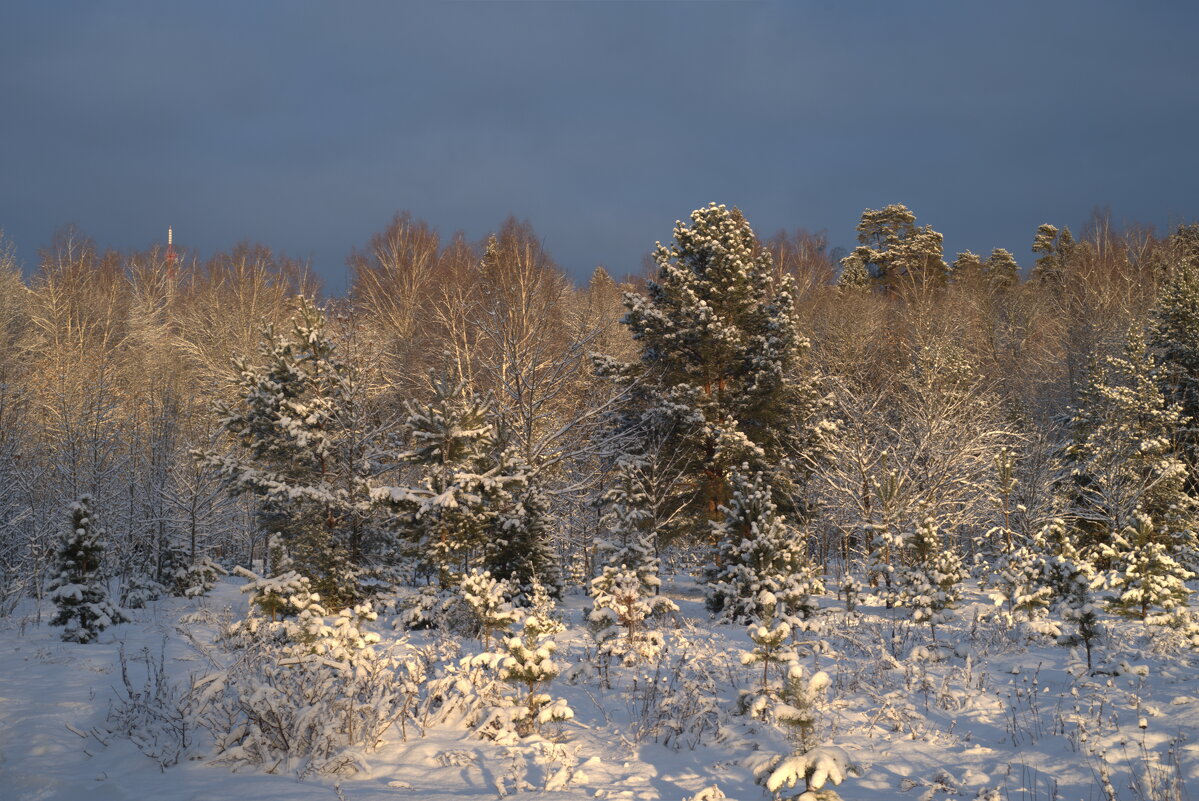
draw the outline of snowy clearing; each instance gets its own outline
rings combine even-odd
[[[633,667],[597,670],[594,642],[582,624],[587,598],[569,595],[562,611],[569,628],[555,637],[563,671],[547,692],[568,701],[575,718],[510,744],[484,741],[460,725],[437,725],[403,739],[397,725],[387,731],[381,747],[364,755],[365,769],[345,775],[271,775],[261,769],[212,764],[203,732],[195,732],[179,763],[164,768],[150,756],[167,744],[146,731],[122,737],[109,714],[123,692],[119,653],[125,649],[132,685],[141,688],[148,662],[162,653],[169,678],[181,686],[205,668],[202,657],[175,627],[180,617],[197,611],[246,613],[241,579],[226,578],[208,598],[161,600],[133,613],[133,622],[112,627],[89,645],[61,642],[59,630],[35,621],[31,603],[3,622],[0,651],[0,781],[4,797],[25,801],[95,798],[218,799],[364,799],[540,798],[685,799],[716,786],[728,799],[769,799],[753,770],[793,750],[776,726],[736,714],[738,691],[753,688],[760,668],[742,666],[740,654],[752,647],[743,627],[711,623],[693,580],[682,577],[664,583],[665,594],[681,607],[658,659]],[[1081,653],[1047,643],[1029,643],[999,622],[978,617],[994,608],[972,591],[954,621],[939,629],[940,648],[932,647],[927,627],[907,623],[907,612],[864,605],[853,615],[827,596],[809,631],[797,633],[799,660],[808,674],[825,671],[831,682],[817,708],[816,731],[825,748],[842,749],[857,768],[837,789],[845,799],[1089,799],[1194,798],[1199,791],[1199,657],[1171,640],[1170,630],[1103,617],[1109,631],[1097,650],[1097,675],[1088,676]],[[386,643],[399,636],[382,615],[373,627]],[[213,627],[194,622],[186,626],[201,643],[213,637]],[[418,631],[409,635],[412,646],[452,638]]]

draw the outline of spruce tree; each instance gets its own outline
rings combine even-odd
[[[61,638],[65,641],[86,643],[95,639],[99,632],[111,625],[128,621],[123,612],[110,601],[107,588],[101,573],[104,533],[93,511],[91,497],[85,494],[70,506],[69,527],[64,531],[57,557],[57,571],[49,586],[51,598],[59,608],[49,624],[65,627]]]
[[[842,269],[838,277],[837,286],[849,291],[870,289],[872,282],[872,277],[866,265],[859,259],[848,259],[842,262]]]
[[[662,443],[663,462],[674,466],[676,479],[672,481],[678,513],[659,535],[668,539],[682,534],[704,540],[730,496],[730,478],[734,467],[747,462],[755,472],[769,470],[777,502],[793,497],[793,482],[803,480],[826,449],[822,399],[811,380],[802,376],[800,361],[809,344],[796,330],[792,279],[776,279],[770,254],[760,246],[741,212],[713,204],[692,213],[689,224],[676,223],[673,244],[656,248],[657,277],[647,285],[647,295],[627,294],[625,322],[642,349],[636,366],[602,362],[599,369],[631,384],[630,401],[619,424],[622,433],[636,441],[627,451],[647,454],[651,443]]]
[[[909,565],[903,569],[900,602],[911,611],[915,623],[928,622],[934,642],[936,638],[936,627],[953,619],[953,609],[959,600],[965,572],[960,555],[952,545],[945,541],[932,518],[926,518],[916,524],[907,538]]]
[[[410,486],[381,487],[374,496],[394,510],[392,525],[406,554],[418,563],[418,571],[436,580],[443,590],[453,586],[473,567],[481,567],[488,533],[495,518],[497,499],[510,479],[496,462],[496,433],[484,400],[468,392],[463,384],[433,375],[429,378],[432,397],[426,402],[408,402],[406,424],[410,437],[410,448],[399,455],[399,460],[419,467],[418,481]]]
[[[1117,594],[1110,607],[1117,613],[1149,622],[1151,609],[1161,609],[1164,614],[1156,617],[1169,619],[1186,606],[1191,592],[1185,582],[1196,575],[1181,566],[1171,553],[1169,548],[1156,537],[1152,520],[1146,515],[1139,515],[1135,526],[1126,531],[1123,538],[1128,544],[1122,566],[1117,572],[1112,585]]]
[[[643,459],[632,455],[625,455],[618,458],[614,484],[601,498],[604,511],[600,523],[603,538],[596,545],[596,560],[602,566],[629,570],[635,573],[648,594],[655,594],[659,585],[659,562],[649,526],[652,516],[648,509],[650,502],[644,486]]]
[[[407,422],[412,445],[398,459],[418,466],[419,474],[414,485],[379,488],[374,496],[393,511],[392,527],[406,554],[418,564],[418,571],[435,580],[444,589],[454,586],[462,575],[473,569],[484,569],[497,578],[514,583],[517,599],[527,603],[537,581],[555,595],[560,592],[560,577],[550,549],[549,501],[540,476],[522,458],[484,400],[468,392],[464,384],[430,376],[431,400],[409,403]]]
[[[372,480],[379,469],[379,456],[373,449],[363,408],[362,387],[356,370],[338,359],[335,344],[327,332],[324,313],[302,297],[287,336],[268,328],[264,333],[258,366],[237,360],[237,402],[219,406],[222,426],[238,447],[228,452],[203,454],[200,459],[217,470],[228,489],[235,495],[249,495],[257,501],[257,524],[261,531],[287,551],[295,570],[312,582],[313,588],[333,610],[350,604],[359,593],[355,576],[378,533],[371,496]]]
[[[665,597],[651,592],[657,585],[647,586],[640,575],[630,568],[605,565],[600,575],[592,581],[590,588],[593,605],[588,615],[588,624],[599,647],[598,652],[607,656],[617,656],[627,665],[653,658],[661,649],[665,639],[650,621],[678,611],[677,604]]]
[[[1157,377],[1156,361],[1148,351],[1142,333],[1135,329],[1129,332],[1124,354],[1095,361],[1069,422],[1071,441],[1064,452],[1073,520],[1084,555],[1104,566],[1116,564],[1126,556],[1131,546],[1122,533],[1137,528],[1139,516],[1147,516],[1158,540],[1172,552],[1194,549],[1195,502],[1186,490],[1187,468],[1176,455],[1175,444],[1187,423],[1180,408],[1163,397]]]
[[[555,599],[562,595],[562,578],[552,550],[551,537],[552,528],[549,497],[543,485],[544,479],[541,473],[533,470],[515,455],[514,449],[506,449],[500,458],[500,471],[511,478],[503,487],[501,505],[489,528],[484,560],[486,568],[497,578],[508,581],[514,588],[516,601],[526,606],[532,602],[535,586],[539,585]]]
[[[1169,402],[1177,406],[1188,423],[1179,435],[1179,454],[1189,467],[1188,486],[1193,495],[1199,488],[1199,363],[1199,253],[1192,258],[1184,258],[1171,269],[1154,309],[1149,341],[1161,366],[1159,377],[1162,390]],[[1185,254],[1190,248],[1180,248]]]
[[[1097,606],[1094,596],[1094,586],[1101,581],[1088,561],[1082,558],[1073,544],[1065,521],[1055,518],[1037,537],[1038,544],[1043,545],[1044,555],[1041,560],[1040,575],[1045,587],[1051,589],[1051,608],[1058,613],[1062,621],[1075,625],[1076,633],[1060,635],[1058,639],[1060,644],[1071,646],[1081,644],[1085,647],[1088,667],[1092,668],[1094,643],[1101,633]]]
[[[626,454],[618,459],[614,484],[602,497],[603,514],[600,521],[603,538],[598,542],[596,557],[601,570],[588,587],[593,606],[588,621],[602,653],[621,657],[627,664],[651,658],[662,645],[662,637],[647,621],[679,610],[676,604],[660,595],[660,565],[652,542],[650,502],[645,485],[645,459]]]
[[[721,521],[713,524],[716,539],[719,543],[715,562],[707,568],[705,578],[708,585],[707,608],[727,620],[745,622],[760,619],[769,611],[762,606],[763,593],[780,603],[779,613],[785,619],[792,615],[809,616],[808,596],[823,589],[807,562],[798,533],[785,522],[771,499],[766,475],[751,472],[746,464],[735,474],[733,495]]]

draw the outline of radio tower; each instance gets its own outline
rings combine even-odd
[[[175,276],[175,266],[177,259],[177,255],[173,248],[173,229],[168,226],[168,244],[165,256],[166,261],[169,284],[173,288]]]

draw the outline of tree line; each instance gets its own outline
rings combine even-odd
[[[585,286],[573,286],[528,224],[510,220],[480,243],[442,238],[428,224],[403,213],[349,257],[353,280],[347,296],[322,302],[305,267],[248,244],[205,261],[168,262],[165,252],[103,253],[75,230],[61,233],[26,280],[8,254],[0,271],[0,611],[63,582],[63,533],[79,515],[104,521],[103,549],[93,572],[119,585],[125,606],[158,592],[195,590],[222,565],[301,574],[336,608],[396,584],[447,588],[482,569],[527,595],[597,582],[592,595],[654,593],[661,562],[700,568],[712,610],[738,619],[759,616],[777,600],[796,610],[829,581],[848,594],[864,580],[897,604],[919,596],[935,626],[937,601],[970,565],[989,565],[1014,609],[1032,584],[1029,554],[1051,553],[1084,571],[1115,571],[1120,609],[1141,617],[1185,607],[1187,569],[1195,564],[1196,423],[1199,406],[1199,226],[1185,225],[1165,236],[1095,215],[1079,236],[1047,224],[1031,232],[1033,263],[1023,266],[1004,248],[946,258],[941,235],[900,204],[862,213],[855,250],[836,260],[822,237],[802,230],[759,239],[739,210],[713,205],[694,211],[653,254],[648,277],[619,283],[599,267]]]

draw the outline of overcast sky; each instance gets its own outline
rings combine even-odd
[[[459,229],[479,239],[510,214],[531,221],[556,261],[578,278],[601,263],[617,274],[638,270],[655,240],[669,240],[673,221],[710,200],[740,206],[761,236],[795,226],[826,231],[833,245],[851,246],[860,211],[902,201],[946,237],[946,253],[1006,246],[1027,266],[1033,230],[1041,221],[1079,226],[1096,206],[1109,205],[1116,220],[1152,223],[1163,229],[1199,217],[1199,6],[1192,2],[488,2],[484,3],[310,2],[6,2],[0,3],[0,226],[27,268],[61,225],[74,222],[103,247],[143,249],[162,241],[173,224],[177,243],[206,256],[248,239],[309,261],[333,293],[345,289],[345,257],[404,208],[448,234]]]

